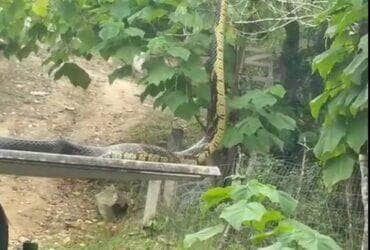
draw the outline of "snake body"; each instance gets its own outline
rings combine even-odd
[[[163,148],[151,145],[131,143],[125,143],[102,147],[96,146],[88,146],[75,144],[63,139],[51,141],[31,140],[23,140],[5,137],[0,137],[0,149],[28,151],[50,153],[70,155],[80,155],[96,157],[118,158],[132,160],[163,162],[171,162],[175,163],[180,161],[177,156]]]
[[[218,149],[222,141],[225,132],[226,126],[226,90],[225,83],[224,60],[224,39],[225,27],[227,19],[227,0],[221,0],[219,8],[217,15],[218,23],[215,28],[216,52],[216,57],[214,63],[213,69],[216,79],[216,110],[215,108],[216,114],[214,122],[214,130],[213,134],[211,138],[202,152],[198,154],[197,158],[198,164],[203,162]]]

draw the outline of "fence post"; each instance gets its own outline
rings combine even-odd
[[[143,225],[144,227],[149,226],[150,222],[151,218],[152,220],[156,214],[158,201],[160,196],[161,185],[162,181],[158,180],[150,180],[148,184],[148,186],[146,200],[144,212],[143,221]]]

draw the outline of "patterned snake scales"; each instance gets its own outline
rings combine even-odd
[[[175,153],[170,152],[162,148],[150,145],[142,144],[126,143],[103,147],[82,146],[64,140],[46,141],[24,140],[2,137],[0,137],[0,149],[21,150],[39,152],[53,153],[73,155],[97,156],[114,158],[158,162],[172,162],[176,163],[181,161],[181,156]],[[216,78],[216,105],[215,130],[212,137],[199,154],[198,153],[195,157],[199,165],[202,163],[211,155],[216,151],[220,144],[223,137],[226,125],[225,83],[224,70],[224,34],[227,11],[227,0],[221,0],[218,12],[219,18],[218,24],[215,28],[216,52],[216,56],[213,67],[214,75]]]

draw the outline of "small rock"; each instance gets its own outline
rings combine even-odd
[[[101,192],[95,196],[99,212],[105,221],[114,221],[123,216],[125,213],[128,207],[128,203],[126,198],[121,194],[119,194],[115,187],[112,185],[107,187]]]

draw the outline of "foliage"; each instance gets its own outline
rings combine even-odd
[[[293,130],[297,127],[294,119],[276,110],[277,102],[283,98],[285,94],[284,88],[280,85],[275,85],[264,90],[252,90],[241,96],[236,97],[229,101],[229,109],[231,112],[238,111],[238,120],[234,126],[229,126],[225,134],[223,145],[228,148],[241,143],[245,145],[249,151],[268,152],[271,146],[276,146],[282,150],[285,143],[279,138],[279,132],[286,130]]]
[[[368,2],[341,0],[334,4],[327,14],[329,21],[326,36],[331,44],[329,48],[313,60],[313,70],[318,72],[325,81],[325,88],[323,93],[310,102],[312,116],[317,119],[323,120],[321,135],[314,149],[314,153],[323,163],[323,176],[325,184],[329,188],[338,182],[350,177],[354,169],[356,156],[367,143],[368,108],[367,104],[368,98],[368,34],[362,31],[363,22],[368,19]]]
[[[120,66],[109,75],[109,80],[112,84],[115,79],[133,75],[139,78],[139,83],[145,85],[145,89],[141,96],[142,101],[149,96],[155,97],[154,106],[163,109],[168,109],[176,116],[189,120],[193,117],[204,113],[203,110],[209,107],[211,101],[210,92],[210,73],[206,69],[206,62],[213,37],[215,4],[211,1],[177,0],[80,0],[76,1],[68,0],[8,0],[0,2],[0,46],[7,57],[14,55],[19,59],[26,58],[31,52],[37,52],[40,46],[46,46],[50,56],[43,62],[50,66],[50,72],[55,78],[68,77],[73,84],[87,89],[90,82],[88,74],[79,66],[72,62],[75,56],[89,60],[92,56],[100,56],[107,60],[111,58],[120,61]],[[276,113],[273,106],[286,93],[280,86],[263,91],[253,91],[241,97],[229,91],[228,96],[231,101],[229,111],[239,110],[242,118],[235,129],[230,128],[224,146],[229,147],[241,142],[250,150],[268,151],[273,144],[282,149],[283,143],[280,134],[281,130],[293,130],[296,122],[282,113]],[[226,35],[226,67],[229,89],[232,82],[234,60],[233,48],[245,43],[228,23]],[[228,15],[236,16],[232,4]],[[259,146],[251,143],[256,140],[260,141]]]
[[[209,239],[224,232],[226,225],[232,226],[233,230],[242,232],[246,235],[251,235],[249,241],[263,249],[294,249],[295,246],[299,246],[305,249],[340,249],[333,239],[320,233],[297,221],[289,218],[294,212],[297,206],[297,202],[288,194],[275,188],[274,186],[262,184],[256,180],[251,180],[243,185],[235,185],[228,187],[210,189],[202,196],[206,209],[220,209],[220,224],[206,228],[196,233],[186,235],[184,242],[185,247],[191,247],[196,241],[204,241]],[[271,244],[270,246],[262,247]]]

